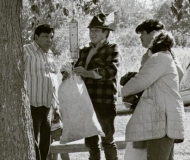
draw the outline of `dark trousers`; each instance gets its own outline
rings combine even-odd
[[[149,140],[147,142],[147,160],[173,160],[174,158],[174,151],[173,153],[174,147],[174,140],[166,136],[164,137],[159,139]]]
[[[49,113],[50,109],[45,107],[46,106],[37,107],[31,106],[31,113],[33,121],[34,134],[35,140],[37,144],[36,148],[37,158],[37,160],[46,160],[48,154],[50,143],[50,134],[51,124],[49,116]],[[40,157],[38,157],[39,153],[40,155]]]
[[[107,160],[117,160],[117,147],[114,141],[113,135],[115,134],[114,122],[116,115],[115,107],[103,105],[99,106],[100,105],[94,105],[94,109],[96,113],[98,120],[102,128],[102,129],[106,136],[105,137],[101,137],[102,142],[102,146],[103,146],[106,159]],[[85,138],[85,144],[86,146],[89,150],[90,155],[89,160],[100,160],[100,153],[99,138],[98,136],[95,136],[91,137]]]

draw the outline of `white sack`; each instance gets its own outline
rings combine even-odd
[[[96,135],[100,135],[104,136],[104,134],[98,121],[95,113],[93,107],[92,103],[89,96],[88,92],[84,83],[80,76],[76,76],[76,74],[71,74],[70,77],[63,81],[59,87],[58,93],[58,97],[60,105],[60,112],[62,116],[63,128],[63,132],[61,137],[60,138],[60,143],[65,143],[81,139],[86,137],[90,137]]]
[[[133,148],[133,142],[128,142],[125,150],[124,160],[147,160],[147,149],[137,149]]]

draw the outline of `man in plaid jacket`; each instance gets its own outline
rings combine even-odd
[[[91,41],[89,47],[85,47],[80,50],[79,57],[74,70],[77,74],[82,76],[85,83],[93,105],[96,114],[100,124],[106,136],[101,138],[104,149],[106,160],[117,160],[117,148],[113,136],[115,131],[114,126],[114,120],[116,116],[117,84],[117,75],[119,63],[119,50],[117,44],[111,43],[108,40],[109,33],[113,30],[108,23],[110,19],[110,15],[99,14],[93,17],[88,27],[89,29],[89,34]],[[100,137],[96,136],[85,138],[85,143],[89,150],[90,155],[89,160],[100,160],[100,153],[99,138]]]

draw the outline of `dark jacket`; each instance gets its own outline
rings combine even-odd
[[[115,105],[117,98],[117,75],[119,63],[119,52],[117,44],[112,44],[107,41],[105,41],[102,45],[97,51],[96,53],[91,59],[88,65],[87,70],[94,70],[103,77],[101,79],[83,78],[84,81],[93,104],[109,104],[115,106]],[[91,48],[90,45],[89,47],[85,47],[81,49],[79,54],[79,58],[75,66],[83,66],[84,68],[86,61],[87,57]]]

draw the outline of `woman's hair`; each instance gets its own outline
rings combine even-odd
[[[172,35],[172,34],[167,31],[162,31],[161,33],[156,36],[153,40],[152,45],[150,48],[150,51],[151,49],[152,53],[155,53],[161,51],[170,51],[171,53],[171,48],[175,45],[175,41],[173,36]]]
[[[165,29],[165,27],[163,23],[158,20],[152,19],[148,19],[150,20],[147,20],[143,22],[137,26],[135,31],[136,31],[137,34],[142,33],[140,32],[146,31],[147,33],[148,34],[152,32],[153,31],[158,31],[164,29]]]

